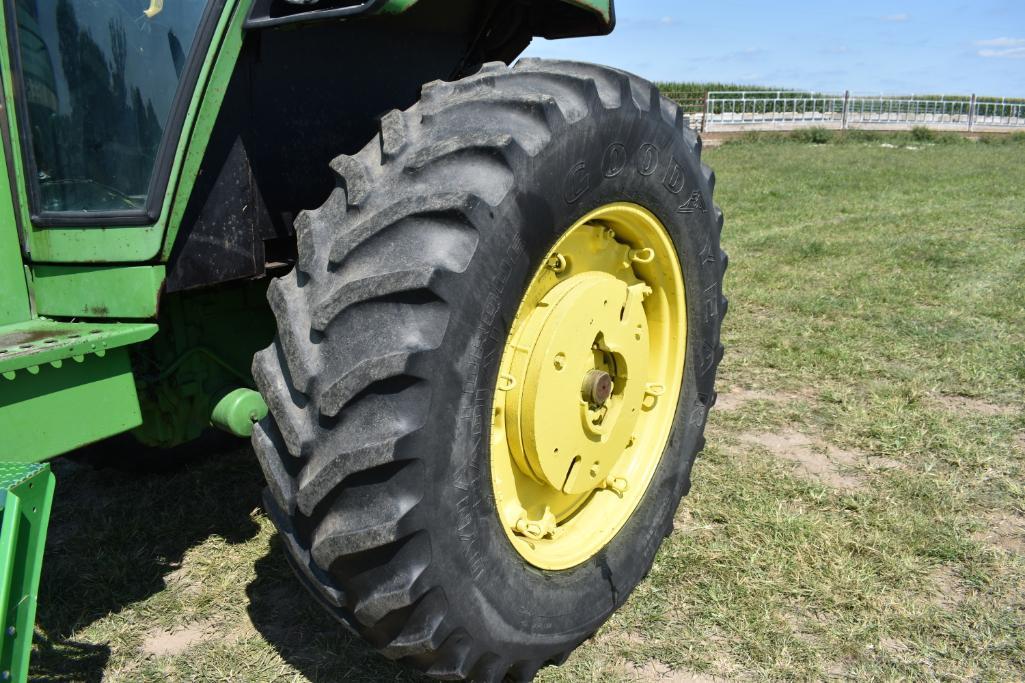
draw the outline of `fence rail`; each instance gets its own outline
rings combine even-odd
[[[693,126],[707,131],[746,130],[782,130],[814,126],[842,129],[855,128],[885,130],[907,129],[918,126],[950,130],[981,131],[1025,130],[1025,100],[971,97],[931,96],[890,96],[773,91],[732,91],[710,92],[702,96],[666,91],[666,96],[676,101],[691,117]]]

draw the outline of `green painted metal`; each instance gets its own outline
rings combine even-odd
[[[611,22],[612,18],[612,14],[613,0],[561,0],[570,4],[599,13],[607,24]]]
[[[4,149],[5,169],[9,169],[13,172],[7,174],[9,185],[0,196],[0,201],[7,200],[11,204],[0,203],[0,217],[3,221],[2,231],[14,230],[19,221],[24,231],[28,229],[27,192],[18,135],[18,127],[15,107],[7,105],[13,102],[13,74],[6,30],[0,30],[0,85],[2,89],[4,108],[3,114],[6,118],[9,136],[10,149]],[[7,2],[0,2],[0,27],[6,29],[6,11],[8,6]],[[3,286],[0,290],[7,290]]]
[[[419,0],[388,0],[377,12],[381,14],[396,14],[404,12],[414,5]]]
[[[254,423],[264,418],[268,412],[268,408],[262,396],[256,391],[246,388],[240,388],[227,393],[214,407],[211,417],[211,422],[218,427],[237,436],[246,438],[251,437]]]
[[[24,270],[22,265],[21,250],[15,211],[15,195],[11,194],[11,183],[17,180],[6,173],[6,152],[0,143],[0,168],[4,168],[3,177],[7,182],[0,182],[0,325],[26,320],[30,317],[30,303]],[[0,97],[0,114],[6,109],[4,100]]]
[[[134,379],[126,348],[118,348],[108,352],[77,356],[53,363],[35,366],[26,372],[6,373],[0,377],[0,429],[6,461],[38,462],[110,436],[132,429],[142,423]]]
[[[20,375],[37,375],[41,367],[49,365],[59,368],[64,361],[71,359],[76,362],[91,354],[101,356],[112,350],[149,339],[158,331],[157,325],[152,323],[79,323],[59,322],[43,318],[0,327],[0,403],[3,399],[6,385],[3,380],[12,381]]]
[[[0,680],[22,681],[27,679],[43,555],[55,484],[55,480],[47,464],[26,463],[5,461],[0,463],[0,506],[2,513],[0,524]],[[10,452],[0,452],[0,457],[8,457]]]
[[[180,176],[180,180],[170,206],[165,203],[164,214],[170,212],[161,257],[162,261],[168,259],[199,172],[201,163],[242,46],[243,34],[243,25],[253,0],[239,0],[225,27],[218,29],[219,45],[215,52],[211,47],[211,55],[204,67],[204,75],[200,81],[206,85],[193,101],[194,109],[190,114],[191,133],[183,154],[178,150],[183,159],[174,176]],[[229,15],[227,11],[221,21],[226,21]]]
[[[153,318],[157,315],[160,292],[165,278],[165,266],[127,266],[35,265],[30,268],[37,314],[45,316],[100,318]]]
[[[30,317],[30,303],[24,270],[21,259],[18,236],[13,222],[6,222],[0,219],[0,325],[26,320]],[[4,200],[0,196],[0,207]]]
[[[197,173],[199,162],[206,147],[214,119],[222,101],[228,78],[234,68],[241,42],[243,21],[252,0],[228,0],[222,13],[206,56],[177,147],[167,192],[160,215],[153,226],[106,227],[51,227],[30,229],[27,238],[32,261],[52,263],[98,263],[141,262],[154,260],[160,252],[170,223],[175,233]],[[12,135],[18,191],[17,209],[24,225],[30,225],[29,215],[18,135]],[[9,102],[12,92],[10,59],[6,32],[0,30],[0,62],[2,66],[4,92]],[[16,132],[18,123],[13,111],[7,111],[10,129]],[[180,204],[180,208],[171,220],[172,204]],[[0,3],[0,17],[3,17],[5,3]],[[186,160],[195,158],[194,162],[186,169]],[[200,109],[207,111],[200,117]]]

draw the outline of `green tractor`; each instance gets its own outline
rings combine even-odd
[[[528,680],[547,663],[560,663],[619,607],[650,568],[685,492],[715,392],[726,258],[720,249],[721,213],[712,200],[714,174],[700,162],[701,143],[681,111],[651,84],[622,71],[590,64],[526,59],[508,67],[533,39],[606,34],[614,25],[613,0],[3,0],[0,240],[0,679],[26,679],[41,563],[54,480],[45,461],[91,444],[131,465],[215,453],[211,432],[249,439],[268,482],[265,503],[299,579],[339,621],[388,656],[441,679]]]

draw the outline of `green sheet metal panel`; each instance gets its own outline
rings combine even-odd
[[[592,10],[598,13],[602,16],[606,23],[612,22],[612,14],[613,0],[562,0],[562,1],[587,9]]]
[[[3,170],[2,176],[7,182],[0,182],[0,325],[26,320],[30,317],[30,306],[27,285],[21,257],[21,248],[17,229],[15,197],[10,189],[16,178],[8,170],[5,146],[0,143],[0,166]],[[4,100],[0,97],[0,114],[5,113],[6,109]]]
[[[3,92],[3,110],[0,114],[5,118],[7,134],[3,147],[5,175],[8,179],[7,186],[0,191],[0,218],[3,222],[0,231],[0,241],[6,241],[5,233],[16,231],[19,220],[23,230],[28,230],[27,211],[22,211],[27,205],[22,164],[15,107],[11,106],[13,89],[11,56],[8,47],[6,25],[6,14],[8,3],[0,1],[0,18],[4,30],[0,30],[0,82]],[[0,265],[0,299],[9,291],[17,291],[7,289],[9,284],[6,279],[15,277],[6,270],[8,263],[5,259]],[[24,277],[24,273],[19,267],[18,275],[21,279],[21,287],[25,295],[25,306],[28,307],[27,288]],[[0,251],[7,253],[4,246],[0,246]],[[19,319],[27,319],[27,315]]]
[[[174,175],[180,175],[180,182],[172,196],[170,192],[164,210],[168,224],[160,260],[168,259],[199,172],[208,143],[242,47],[244,22],[253,0],[240,0],[233,14],[227,11],[224,18],[225,26],[219,27],[201,82],[202,97],[195,96],[187,124],[191,129],[188,142],[179,151],[181,159],[176,159],[176,170]]]
[[[0,217],[0,325],[26,320],[30,317],[29,299],[24,268],[22,264],[19,241],[14,222],[4,217]],[[8,188],[5,183],[0,183],[0,195]],[[0,213],[3,213],[4,198],[0,196]]]
[[[78,266],[36,265],[31,268],[33,288],[37,314],[45,316],[100,318],[154,318],[157,314],[160,291],[165,278],[165,266]]]
[[[53,475],[46,464],[0,462],[0,507],[2,514],[0,525],[0,680],[25,681],[28,675],[40,575],[55,482]],[[0,448],[0,459],[9,455]]]
[[[105,353],[77,356],[59,362],[34,366],[35,372],[29,371],[0,375],[0,431],[5,460],[19,462],[37,462],[56,456],[73,449],[131,429],[141,424],[141,415],[127,350],[120,348]]]
[[[377,11],[382,14],[396,14],[404,12],[414,5],[419,0],[389,0]]]

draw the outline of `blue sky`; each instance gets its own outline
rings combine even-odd
[[[871,0],[802,2],[795,0],[716,0],[689,3],[682,0],[616,0],[618,25],[612,36],[554,41],[536,39],[525,54],[529,56],[584,60],[614,65],[653,80],[717,81],[791,88],[868,93],[946,93],[1025,97],[1025,0],[912,0],[901,2]]]

